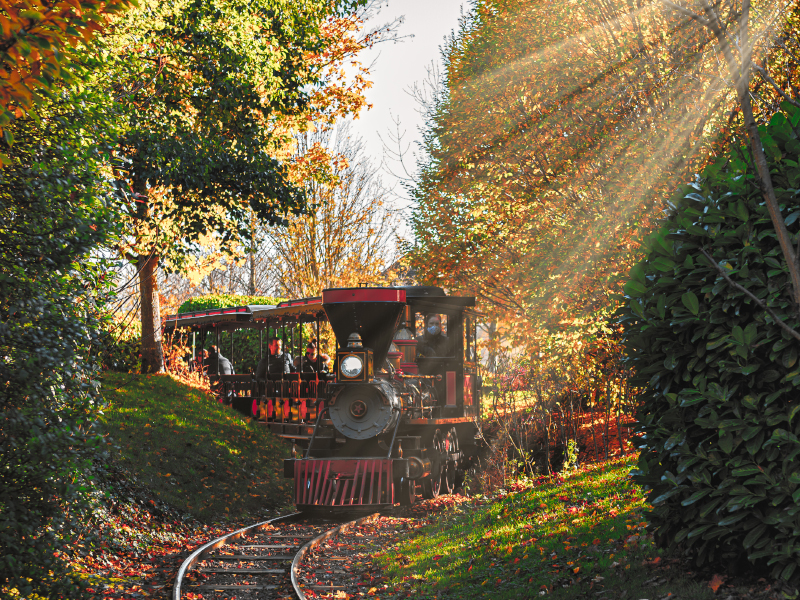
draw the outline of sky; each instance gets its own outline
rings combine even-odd
[[[359,56],[364,65],[372,65],[370,71],[373,85],[365,94],[372,108],[363,112],[352,124],[351,130],[362,137],[367,152],[376,164],[383,164],[382,179],[400,198],[395,198],[395,205],[402,209],[409,204],[399,183],[403,167],[389,157],[384,159],[384,143],[389,144],[396,129],[395,120],[399,120],[399,131],[404,132],[402,148],[407,149],[406,166],[410,170],[414,165],[414,160],[410,153],[415,150],[415,143],[421,140],[419,129],[423,124],[418,105],[409,92],[415,83],[422,84],[432,63],[441,66],[441,48],[445,37],[457,28],[462,6],[466,0],[390,0],[381,3],[380,12],[365,24],[371,29],[404,15],[404,21],[397,31],[402,41],[379,43]]]

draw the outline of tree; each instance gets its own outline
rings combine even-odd
[[[0,61],[2,65],[0,76],[0,128],[6,142],[13,143],[13,131],[7,127],[16,117],[20,117],[43,102],[46,95],[57,90],[63,82],[69,82],[77,74],[79,80],[84,69],[83,60],[71,47],[89,42],[95,33],[102,31],[110,16],[130,6],[129,0],[57,0],[46,2],[39,0],[21,0],[0,5]]]
[[[300,169],[294,175],[297,179],[309,181],[306,188],[310,209],[308,214],[290,217],[287,228],[268,228],[264,230],[265,241],[260,264],[266,277],[273,282],[279,294],[289,297],[319,296],[324,288],[355,286],[363,282],[373,282],[381,278],[381,272],[390,264],[394,249],[395,215],[384,203],[387,193],[376,173],[377,169],[364,154],[363,143],[352,137],[349,125],[343,124],[334,131],[319,131],[298,136],[298,153],[307,156],[321,151],[332,155],[333,169],[327,181],[316,182]]]
[[[130,191],[126,208],[130,224],[128,238],[120,250],[138,268],[141,299],[142,341],[142,372],[162,370],[159,299],[156,274],[159,264],[178,269],[201,235],[212,234],[223,249],[248,240],[251,216],[263,222],[282,223],[288,214],[300,214],[306,208],[304,193],[289,180],[286,161],[291,153],[292,132],[307,128],[311,121],[332,122],[343,113],[356,113],[364,103],[362,92],[367,83],[360,71],[351,82],[340,78],[340,66],[373,38],[357,36],[359,16],[351,11],[364,3],[360,0],[292,2],[288,0],[215,3],[196,1],[173,4],[148,1],[119,20],[105,48],[117,60],[111,78],[119,103],[126,111],[127,131],[118,148],[127,165],[115,173]]]
[[[421,278],[477,295],[485,309],[516,325],[518,343],[536,345],[553,331],[572,329],[579,335],[585,321],[612,314],[626,272],[640,259],[642,235],[652,230],[669,208],[667,200],[679,182],[698,172],[736,127],[739,110],[713,39],[664,4],[584,1],[555,5],[530,0],[487,0],[479,2],[444,49],[445,84],[428,108],[423,160],[412,193],[418,204],[412,219],[417,241],[413,259]],[[773,17],[759,29],[754,52],[768,65],[782,62],[782,49],[771,44],[777,34],[796,38],[785,3],[762,2],[757,7]],[[758,103],[754,115],[771,115],[779,92],[754,83],[750,89]],[[770,70],[779,88],[786,88],[798,66],[793,64],[789,70]]]
[[[85,584],[74,574],[64,557],[76,528],[87,512],[92,460],[106,443],[93,428],[96,411],[102,401],[97,390],[99,330],[107,294],[104,274],[108,266],[97,256],[114,232],[115,191],[103,174],[113,151],[106,140],[114,130],[106,98],[64,91],[60,102],[38,105],[39,118],[20,117],[7,126],[16,141],[7,151],[8,162],[0,172],[0,352],[0,484],[0,598],[77,598]]]

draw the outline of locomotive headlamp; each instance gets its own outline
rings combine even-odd
[[[362,358],[351,353],[342,359],[340,369],[342,375],[347,378],[353,378],[357,377],[362,373],[364,364]]]

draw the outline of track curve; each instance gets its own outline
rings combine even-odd
[[[376,513],[330,527],[330,521],[311,518],[301,513],[291,513],[236,530],[203,544],[184,560],[177,572],[171,598],[175,600],[181,600],[186,592],[206,590],[215,594],[223,591],[254,598],[286,597],[287,592],[302,600],[307,599],[298,575],[298,569],[307,552],[331,538],[375,517]],[[222,567],[194,569],[198,563],[213,563],[228,561],[251,564],[256,561],[280,561],[286,564],[291,559],[290,569],[249,569]],[[212,554],[213,550],[218,550],[243,538],[247,541],[267,541],[279,543],[239,545],[239,549],[257,549],[255,554]],[[309,540],[298,549],[294,556],[272,554],[275,550],[299,547],[280,542],[285,539],[294,540]],[[206,583],[209,574],[227,579],[219,583]],[[240,581],[248,576],[266,580],[262,584]],[[275,582],[275,575],[289,575],[288,580],[282,578]],[[229,580],[244,575],[237,584]],[[200,583],[188,580],[192,577],[200,578]],[[286,526],[276,531],[275,526]],[[279,533],[268,533],[263,530],[275,531]]]

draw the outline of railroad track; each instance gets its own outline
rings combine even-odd
[[[374,518],[375,514],[332,526],[333,522],[317,518],[309,518],[300,513],[294,513],[239,529],[207,543],[197,549],[183,562],[178,571],[173,589],[172,600],[185,600],[187,593],[202,594],[204,598],[250,598],[259,600],[297,598],[304,600],[306,596],[303,590],[333,591],[337,588],[304,582],[299,574],[299,566],[307,552],[334,536]]]

